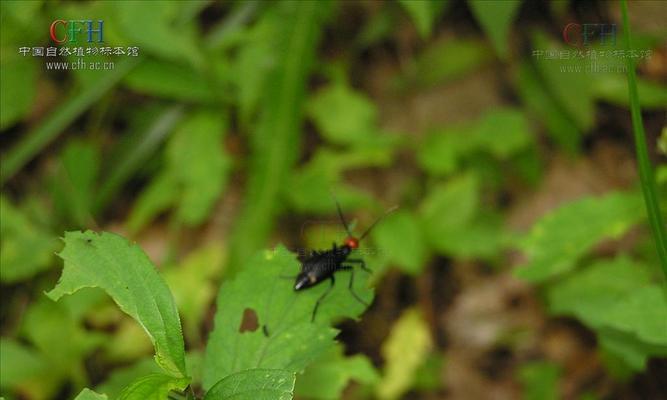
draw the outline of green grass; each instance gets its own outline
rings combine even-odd
[[[649,159],[646,141],[646,137],[641,115],[640,102],[638,94],[634,61],[631,57],[626,57],[628,85],[633,130],[639,170],[640,181],[650,224],[662,269],[667,279],[667,234],[665,228],[665,220],[660,211],[654,174]],[[626,50],[631,49],[631,37],[626,0],[622,0],[623,31]]]

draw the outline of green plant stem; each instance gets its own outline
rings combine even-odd
[[[46,146],[60,134],[71,122],[77,118],[108,91],[112,88],[136,65],[139,60],[132,58],[116,64],[116,68],[105,75],[93,85],[86,86],[81,92],[68,98],[62,106],[50,113],[48,117],[29,133],[13,148],[8,152],[7,157],[3,160],[0,175],[0,186],[9,179]]]
[[[661,214],[653,171],[650,163],[639,102],[634,61],[631,57],[626,57],[627,74],[633,130],[637,156],[639,169],[640,180],[649,220],[663,272],[667,279],[667,235],[665,231],[665,221]],[[626,0],[621,0],[624,36],[626,51],[631,50],[630,28],[629,26],[627,4]]]

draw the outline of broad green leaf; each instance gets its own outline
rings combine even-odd
[[[209,306],[215,297],[217,285],[215,280],[220,274],[222,267],[224,253],[220,245],[207,244],[193,251],[177,266],[167,269],[164,274],[166,282],[170,285],[183,322],[186,338],[195,343],[199,342],[201,326]]]
[[[548,288],[548,297],[550,308],[553,313],[571,315],[576,317],[593,328],[600,328],[607,318],[608,312],[615,304],[634,292],[650,284],[650,275],[645,266],[634,262],[626,257],[619,257],[613,260],[600,260],[588,267],[568,276],[561,281],[555,283]]]
[[[610,372],[627,376],[629,372],[635,371],[637,372],[645,370],[647,365],[648,360],[652,357],[667,357],[667,345],[656,345],[641,340],[634,334],[616,330],[603,328],[597,332],[597,336],[599,347],[603,351],[602,355],[606,365]],[[618,365],[620,360],[621,365]]]
[[[490,62],[492,58],[492,54],[489,48],[482,41],[466,39],[462,40],[440,40],[430,45],[416,57],[416,70],[406,78],[419,86],[432,86],[451,82],[476,70]],[[455,53],[457,57],[450,57]]]
[[[99,394],[87,388],[84,388],[74,400],[107,400],[108,398],[106,394]]]
[[[249,260],[247,264],[235,278],[224,283],[218,295],[214,329],[209,338],[204,363],[204,388],[209,388],[225,376],[244,370],[258,368],[281,369],[297,373],[333,345],[333,339],[338,331],[330,327],[331,320],[343,317],[355,318],[365,310],[365,306],[357,301],[348,290],[348,284],[352,276],[350,271],[337,272],[335,276],[336,284],[320,305],[313,323],[311,319],[317,299],[329,289],[330,282],[326,281],[314,287],[298,292],[293,291],[294,280],[280,277],[295,276],[301,270],[295,255],[279,245],[275,250],[260,252]],[[368,303],[372,302],[373,292],[367,285],[368,274],[358,269],[354,277],[354,292]],[[244,322],[244,315],[253,314],[257,317]]]
[[[328,141],[338,144],[347,144],[362,143],[377,132],[377,110],[375,104],[365,95],[352,89],[342,82],[338,82],[321,89],[310,98],[307,107],[308,114],[313,120],[319,131]]]
[[[151,374],[138,379],[123,390],[117,400],[165,400],[171,390],[182,390],[186,388],[189,382],[189,378],[181,378],[157,373],[159,374]]]
[[[95,387],[96,391],[107,394],[110,399],[117,399],[121,392],[136,381],[148,375],[160,374],[160,369],[151,357],[147,357],[134,362],[134,364],[127,366],[113,369],[105,381]],[[201,362],[202,354],[198,352],[188,352],[186,355],[186,363],[188,372],[192,375],[191,385],[198,385],[201,381],[199,371],[199,365]]]
[[[98,234],[91,231],[84,232],[67,232],[64,239],[65,247],[59,255],[64,261],[63,273],[56,287],[46,294],[53,300],[57,300],[64,295],[73,293],[84,287],[100,287],[108,293],[124,312],[136,319],[144,328],[154,344],[156,352],[155,360],[169,374],[179,377],[188,376],[185,370],[184,347],[179,316],[171,293],[151,262],[146,255],[136,244],[132,245],[120,236],[105,232]]]
[[[66,218],[68,222],[75,224],[80,227],[85,227],[91,223],[93,201],[95,193],[95,186],[99,171],[100,163],[100,155],[97,147],[81,141],[75,140],[69,143],[60,155],[58,172],[55,176],[51,186],[55,205]]]
[[[343,391],[350,381],[354,381],[366,384],[374,384],[379,380],[379,376],[369,359],[362,355],[357,355],[345,357],[341,346],[337,345],[328,351],[308,366],[303,374],[297,376],[295,394],[301,398],[325,400],[334,400],[342,398]]]
[[[125,77],[124,83],[133,90],[141,93],[163,98],[185,101],[191,101],[207,103],[213,101],[214,97],[212,90],[211,83],[204,79],[203,75],[188,66],[171,62],[148,59],[141,63]]]
[[[308,76],[320,32],[321,23],[328,13],[329,2],[281,2],[275,6],[281,20],[281,28],[275,33],[271,44],[279,51],[274,68],[267,74],[265,90],[259,120],[251,136],[248,178],[244,200],[230,238],[230,250],[229,263],[230,271],[233,275],[252,254],[263,246],[272,228],[279,209],[280,196],[291,169],[298,157],[300,137],[303,100]]]
[[[594,79],[592,88],[594,96],[598,99],[604,100],[620,106],[625,106],[629,105],[629,101],[627,83],[625,77],[619,74],[613,74],[605,74]],[[641,107],[647,109],[664,109],[664,105],[667,104],[667,87],[656,82],[638,78],[637,85]]]
[[[148,186],[140,195],[136,201],[128,218],[127,222],[127,226],[130,232],[136,233],[148,224],[161,213],[167,210],[176,203],[179,195],[178,185],[175,179],[165,171],[153,178]]]
[[[210,388],[205,395],[204,400],[291,400],[294,387],[294,372],[277,369],[251,369],[242,371],[229,375],[222,379]]]
[[[2,337],[0,340],[0,369],[2,372],[0,375],[0,387],[4,389],[13,388],[23,385],[27,385],[31,382],[39,381],[39,377],[44,375],[49,372],[49,364],[39,352],[26,346],[11,338]]]
[[[517,109],[507,108],[499,108],[486,113],[478,122],[476,128],[477,143],[480,148],[489,152],[499,159],[505,159],[511,155],[526,148],[531,142],[530,131],[527,120],[521,111]]]
[[[581,131],[573,119],[568,115],[566,111],[559,106],[556,100],[547,88],[544,82],[540,77],[537,69],[531,62],[522,62],[516,70],[514,76],[516,88],[524,106],[529,113],[533,115],[533,119],[546,127],[547,132],[556,143],[570,153],[576,153],[579,148],[579,144],[581,137]]]
[[[222,141],[226,127],[226,121],[220,114],[209,111],[202,110],[195,112],[180,125],[166,146],[166,166],[141,195],[129,218],[128,225],[133,232],[138,231],[156,215],[172,206],[176,206],[176,219],[187,225],[196,225],[202,223],[209,214],[226,185],[231,162],[223,149]]]
[[[489,1],[477,0],[468,0],[468,4],[475,17],[489,37],[496,51],[501,58],[506,59],[508,55],[508,36],[512,22],[516,15],[521,2],[520,0]]]
[[[418,147],[417,156],[417,160],[420,166],[426,171],[435,175],[448,175],[458,169],[461,163],[462,158],[472,152],[477,148],[476,132],[473,125],[457,127],[451,127],[431,132]]]
[[[216,201],[227,183],[227,175],[231,162],[223,150],[222,140],[227,123],[219,111],[201,111],[195,113],[184,121],[167,144],[166,153],[168,160],[170,172],[178,184],[180,191],[179,204],[176,215],[179,220],[188,225],[196,225],[202,222],[210,213]]]
[[[373,200],[369,195],[342,183],[343,172],[360,168],[373,166],[377,167],[388,166],[393,158],[391,149],[387,146],[357,147],[343,153],[324,148],[318,151],[308,163],[293,173],[289,179],[284,189],[284,193],[291,206],[300,212],[321,214],[335,211],[335,204],[331,196],[332,191],[343,208],[348,211],[351,207],[363,206],[367,207],[373,205]]]
[[[521,111],[510,108],[499,108],[486,113],[477,121],[460,126],[449,127],[431,132],[418,147],[418,161],[421,167],[428,172],[435,175],[448,175],[460,167],[464,160],[469,159],[476,153],[484,153],[492,155],[495,159],[503,160],[528,148],[532,142],[531,134],[525,117]]]
[[[421,37],[425,39],[431,35],[435,20],[441,12],[448,4],[448,0],[399,0],[399,2],[412,19]]]
[[[502,222],[499,216],[490,213],[480,214],[479,179],[471,172],[444,183],[439,184],[433,188],[420,206],[419,215],[419,221],[426,240],[434,249],[443,254],[466,258],[480,257],[485,258],[492,258],[508,241],[507,233],[502,231]]]
[[[516,276],[532,282],[540,282],[573,269],[578,259],[587,253],[595,245],[604,239],[620,237],[630,228],[646,217],[641,197],[633,192],[613,192],[601,197],[588,197],[565,204],[547,214],[533,226],[526,238],[522,240],[520,247],[528,258],[528,264],[516,269]]]
[[[559,366],[551,362],[543,361],[541,362],[532,362],[524,365],[518,370],[518,375],[523,387],[523,399],[528,400],[555,400],[560,398],[557,385],[561,374],[561,370]]]
[[[410,388],[414,380],[416,371],[424,362],[433,348],[433,344],[429,328],[418,310],[410,309],[404,312],[392,328],[389,337],[382,346],[382,353],[385,360],[385,365],[382,378],[376,387],[376,393],[379,399],[398,399]]]
[[[113,369],[105,381],[99,385],[95,387],[96,391],[107,394],[110,399],[117,399],[120,394],[124,389],[137,380],[145,376],[160,373],[160,369],[151,357],[148,357],[140,360],[129,366],[117,368]]]
[[[2,266],[0,270],[0,282],[9,283],[23,281],[48,268],[52,265],[53,253],[59,246],[57,240],[44,228],[34,223],[20,210],[13,205],[4,197],[0,197],[0,231],[2,238],[0,249],[0,262]]]
[[[87,380],[84,363],[85,359],[92,351],[103,343],[105,336],[99,333],[85,330],[82,324],[74,320],[64,304],[55,303],[43,297],[39,301],[33,304],[27,311],[23,320],[22,330],[26,337],[41,351],[44,359],[49,361],[50,373],[61,378],[70,378],[78,385],[84,385]],[[54,343],[59,343],[55,347]]]
[[[381,224],[377,225],[372,232],[373,241],[378,247],[377,251],[389,261],[395,264],[405,272],[414,275],[418,274],[423,269],[428,253],[418,219],[412,214],[406,211],[399,210],[399,211],[389,216],[383,220]]]
[[[541,80],[559,108],[565,111],[574,122],[579,130],[585,132],[593,126],[595,114],[592,87],[592,81],[587,73],[579,71],[568,72],[568,67],[573,68],[584,63],[579,59],[553,59],[543,56],[533,58]],[[540,51],[559,51],[563,48],[540,31],[533,35],[533,49]],[[578,93],[574,97],[572,93]]]
[[[655,284],[634,290],[627,296],[614,304],[605,314],[603,324],[619,330],[636,334],[638,338],[649,343],[657,345],[667,346],[667,300],[664,290],[659,285]]]
[[[184,58],[193,63],[199,63],[201,55],[199,51],[200,46],[197,46],[197,38],[192,24],[176,24],[178,20],[183,17],[181,13],[186,3],[161,0],[157,1],[140,0],[129,3],[124,2],[110,3],[110,10],[124,37],[132,46],[138,46],[141,52],[145,51],[161,58],[180,61]],[[175,25],[178,25],[178,34],[174,34]],[[151,18],[145,19],[148,14]]]

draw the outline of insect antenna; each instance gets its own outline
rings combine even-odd
[[[389,209],[382,215],[373,222],[359,238],[359,242],[360,241],[367,236],[374,227],[384,218],[391,213],[398,209],[398,206],[394,206]]]
[[[336,205],[338,214],[341,221],[348,235],[351,237],[353,236],[345,219],[341,209],[340,205],[335,196],[331,191],[331,195]]]

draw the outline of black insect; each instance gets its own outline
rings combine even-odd
[[[353,289],[354,273],[354,265],[358,265],[363,270],[367,272],[372,272],[366,266],[363,259],[348,258],[353,251],[359,247],[359,242],[366,237],[373,227],[385,216],[393,211],[398,207],[394,207],[380,217],[358,238],[353,235],[350,230],[341,210],[340,206],[336,200],[337,210],[341,221],[348,235],[341,246],[338,246],[334,243],[331,249],[323,251],[313,251],[308,255],[300,258],[301,269],[295,280],[294,290],[299,291],[312,287],[328,279],[330,282],[330,286],[317,300],[312,313],[311,322],[314,321],[319,306],[322,301],[330,292],[335,284],[335,273],[339,271],[350,270],[350,276],[348,288],[355,299],[366,306],[369,305],[357,295]]]

